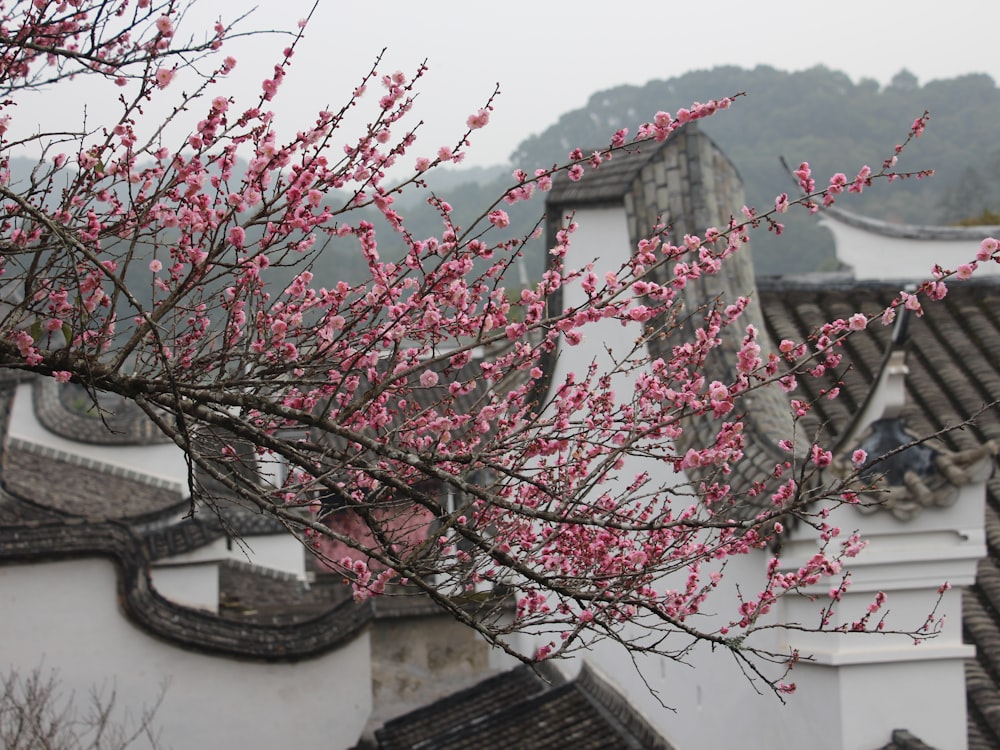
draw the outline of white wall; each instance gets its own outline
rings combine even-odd
[[[134,472],[141,477],[147,477],[181,494],[187,491],[187,468],[181,448],[171,443],[142,446],[104,446],[72,441],[49,432],[36,418],[33,405],[32,394],[33,385],[29,382],[20,384],[17,388],[8,429],[8,440],[20,440],[30,444],[47,446],[69,456],[87,459],[124,471]]]
[[[694,748],[765,750],[812,748],[813,744],[781,744],[780,738],[789,715],[800,710],[801,695],[791,696],[787,707],[769,692],[757,692],[732,655],[722,648],[713,649],[705,644],[696,645],[680,662],[657,656],[637,656],[634,661],[619,645],[605,642],[578,657],[595,668],[670,742],[679,750]],[[737,582],[744,591],[756,593],[761,587],[767,558],[764,553],[754,553],[743,558],[731,559],[719,590],[705,607],[705,616],[691,619],[691,626],[708,630],[734,618],[737,608],[736,589]],[[778,645],[776,633],[759,634],[755,642],[760,647]],[[670,636],[665,647],[685,647],[691,639],[679,634]],[[625,636],[642,637],[640,626],[628,625]],[[572,675],[577,665],[567,665]],[[666,581],[661,581],[657,588],[666,588]]]
[[[820,223],[832,231],[835,240],[837,258],[852,269],[857,280],[911,280],[920,281],[931,278],[932,269],[937,264],[955,269],[959,265],[974,260],[980,243],[972,240],[926,240],[885,236],[844,223],[829,215],[820,214]],[[980,263],[975,277],[1000,275],[1000,265],[993,263]]]
[[[191,551],[175,555],[161,562],[165,565],[216,562],[228,559],[249,563],[296,576],[300,580],[305,580],[305,552],[301,543],[291,533],[283,531],[264,536],[247,536],[227,544],[226,538],[220,538]]]
[[[212,612],[218,612],[219,594],[219,580],[218,563],[192,563],[184,565],[153,566],[150,570],[150,578],[154,589],[163,597],[184,606],[202,609]]]
[[[181,604],[213,611],[218,611],[219,583],[218,563],[225,560],[244,562],[295,576],[300,581],[306,580],[305,553],[300,542],[289,533],[278,533],[273,535],[246,537],[228,544],[224,537],[196,549],[152,563],[150,573],[153,586],[164,597]]]
[[[178,648],[147,635],[129,622],[118,609],[115,572],[111,563],[97,558],[66,562],[0,566],[0,672],[13,666],[25,672],[37,667],[56,668],[63,685],[84,699],[93,685],[115,686],[120,706],[134,715],[155,702],[162,685],[168,686],[155,723],[162,731],[163,745],[177,750],[208,748],[215,750],[294,747],[336,750],[354,746],[371,711],[369,637],[366,631],[341,648],[319,658],[292,663],[265,663],[210,656]]]

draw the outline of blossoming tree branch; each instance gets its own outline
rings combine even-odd
[[[400,193],[421,189],[428,170],[461,159],[471,131],[488,125],[495,94],[456,128],[455,145],[423,144],[407,124],[424,65],[409,74],[369,69],[339,109],[318,111],[311,122],[283,122],[280,89],[309,24],[302,23],[252,101],[237,100],[226,91],[240,67],[225,51],[233,28],[220,22],[202,39],[181,35],[185,7],[173,0],[37,0],[0,4],[0,167],[2,286],[0,366],[52,378],[131,399],[187,455],[193,513],[234,501],[272,516],[351,583],[358,598],[415,589],[511,653],[516,632],[540,634],[542,645],[522,659],[553,658],[610,638],[632,650],[682,658],[692,643],[705,640],[733,653],[775,690],[787,690],[782,667],[796,656],[753,646],[752,634],[777,625],[767,614],[781,597],[846,586],[841,567],[864,543],[828,525],[817,501],[852,502],[859,475],[829,479],[830,448],[801,434],[787,434],[788,460],[774,465],[774,487],[732,488],[726,478],[742,457],[745,395],[763,387],[793,388],[797,378],[840,365],[842,338],[879,321],[860,314],[830,322],[809,341],[784,341],[776,352],[761,351],[755,330],[741,323],[746,297],[714,301],[668,359],[649,355],[644,339],[678,333],[677,301],[690,280],[717,273],[758,228],[780,231],[783,211],[810,210],[895,175],[893,160],[818,184],[805,163],[795,170],[802,197],[781,196],[766,210],[750,209],[700,236],[676,237],[656,226],[620,268],[598,271],[573,253],[574,221],[564,220],[543,278],[523,286],[513,272],[527,238],[509,236],[507,208],[551,187],[553,179],[579,180],[629,151],[663,141],[684,124],[728,108],[733,98],[697,104],[610,136],[607,147],[589,154],[574,149],[563,165],[522,165],[507,192],[461,227],[444,196],[431,198],[442,223],[437,237],[414,237],[395,205]],[[13,137],[18,101],[32,88],[51,92],[84,75],[120,90],[116,109],[66,132]],[[789,573],[772,560],[761,591],[720,595],[725,559],[771,548],[790,522],[815,526],[825,543],[809,564]],[[604,320],[641,332],[628,354],[559,382],[548,382],[558,346],[573,346]],[[997,240],[987,239],[966,266],[938,271],[917,291],[896,300],[911,310],[946,293],[946,282],[1000,257]],[[335,250],[358,253],[368,271],[362,284],[314,275],[316,259]],[[728,381],[705,382],[700,366],[733,326],[743,340]],[[680,451],[687,420],[708,414],[718,422],[715,440]],[[38,160],[29,178],[12,179],[9,164],[20,155]],[[361,132],[344,132],[344,116],[359,109],[369,113]],[[856,630],[881,629],[879,598]],[[582,288],[586,303],[561,307],[561,291]],[[636,457],[663,469],[625,474]],[[751,496],[769,498],[751,514],[737,511]],[[614,392],[618,375],[630,376],[630,392]],[[876,457],[853,456],[859,468]],[[795,402],[796,420],[810,408]]]

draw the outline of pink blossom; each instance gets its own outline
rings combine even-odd
[[[238,226],[234,226],[229,230],[228,237],[229,243],[238,248],[242,248],[245,242],[246,235],[244,229]]]
[[[783,392],[789,393],[795,390],[798,386],[798,382],[796,377],[793,373],[779,378],[779,386]]]
[[[164,15],[157,19],[156,24],[155,25],[162,36],[169,37],[173,35],[173,26],[170,18]]]
[[[971,278],[977,266],[975,262],[969,263],[959,265],[955,274],[956,278],[960,280],[966,280]]]
[[[867,454],[865,450],[861,449],[858,449],[853,452],[852,457],[852,463],[857,466],[860,466],[866,463],[867,459]]]
[[[629,310],[628,316],[634,321],[641,322],[649,320],[653,313],[651,309],[644,305],[639,305]]]
[[[583,167],[578,164],[572,167],[568,170],[567,177],[572,181],[579,181],[583,177],[584,171]]]
[[[149,268],[153,273],[157,273],[161,270],[163,266],[161,261],[157,259],[152,259],[149,264]]]
[[[811,458],[813,462],[817,467],[822,468],[829,466],[832,462],[832,452],[822,449],[819,445],[813,444],[811,451]]]
[[[174,78],[175,72],[174,70],[166,68],[161,68],[156,71],[155,76],[156,82],[159,88],[166,88]]]
[[[922,315],[923,310],[919,299],[916,295],[905,292],[900,292],[901,299],[906,309],[915,312],[918,316]]]
[[[490,212],[488,217],[491,224],[500,228],[504,228],[510,226],[510,220],[508,214],[504,211],[498,209]]]
[[[855,313],[849,318],[848,323],[849,330],[856,331],[864,330],[867,326],[867,317],[861,313]]]
[[[802,162],[797,170],[793,172],[794,176],[798,179],[801,189],[807,193],[812,193],[815,189],[815,182],[811,175],[810,165],[806,162]]]
[[[993,258],[994,255],[1000,247],[1000,241],[992,237],[988,237],[981,242],[980,247],[977,253],[977,260],[985,262]]]
[[[65,371],[55,371],[51,374],[53,378],[56,382],[63,383],[69,382],[72,376],[72,373]]]
[[[713,381],[709,388],[709,393],[712,399],[719,401],[727,399],[729,395],[729,390],[725,385],[719,381]]]
[[[484,127],[488,124],[490,117],[489,111],[485,109],[480,109],[478,112],[473,114],[468,117],[466,123],[468,128],[472,130]]]
[[[435,386],[438,382],[439,378],[437,373],[429,369],[422,373],[419,379],[420,383],[423,387],[428,388]]]

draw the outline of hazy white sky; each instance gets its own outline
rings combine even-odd
[[[981,71],[1000,81],[1000,57],[996,35],[1000,20],[1000,4],[994,0],[913,0],[840,0],[835,3],[757,3],[745,0],[595,2],[591,0],[508,0],[488,3],[469,0],[320,0],[300,51],[274,107],[288,128],[298,129],[324,105],[339,106],[381,49],[388,48],[382,70],[410,72],[426,57],[430,68],[418,101],[417,116],[426,121],[414,155],[431,154],[441,145],[452,143],[463,130],[466,116],[480,107],[498,81],[502,90],[490,127],[476,133],[466,164],[502,163],[523,138],[554,123],[560,114],[585,104],[592,92],[621,84],[639,84],[725,63],[749,67],[762,63],[786,70],[798,70],[821,64],[846,72],[855,80],[869,76],[884,83],[904,67],[923,81]],[[279,36],[258,36],[229,46],[239,63],[224,93],[237,92],[234,81],[252,97],[286,41]],[[288,29],[308,13],[313,0],[258,0],[257,8],[241,29]],[[231,18],[243,4],[204,0],[180,31],[192,32],[218,17]],[[675,110],[689,102],[649,102],[650,115],[658,109]],[[71,96],[59,101],[63,116],[71,107]],[[704,100],[734,92],[705,91]]]

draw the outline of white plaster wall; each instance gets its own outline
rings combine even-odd
[[[226,559],[244,562],[295,576],[299,580],[305,580],[305,556],[300,543],[288,533],[275,535],[248,537],[227,545],[227,539],[218,539],[195,550],[168,558],[153,564],[150,570],[152,584],[161,595],[180,604],[214,611],[218,611],[219,583],[218,563]]]
[[[265,536],[250,536],[233,543],[229,556],[231,559],[247,561],[254,564],[294,575],[301,580],[305,579],[306,572],[305,553],[301,544],[289,531]]]
[[[638,656],[633,660],[620,645],[604,642],[578,657],[595,668],[670,742],[680,750],[691,748],[739,748],[749,750],[773,750],[812,747],[811,743],[779,744],[780,732],[788,714],[797,712],[801,695],[791,696],[786,707],[771,692],[758,693],[732,655],[722,648],[713,649],[705,644],[697,645],[680,662],[657,656]],[[692,627],[710,630],[719,625],[719,619],[732,620],[737,607],[736,590],[737,583],[746,593],[760,591],[767,557],[762,553],[754,553],[744,558],[731,559],[719,590],[705,607],[706,615],[690,620]],[[757,636],[755,643],[761,646],[776,646],[778,641],[775,633],[767,632]],[[691,641],[686,636],[672,635],[666,643],[667,647],[684,647]],[[623,634],[627,637],[642,638],[640,626],[628,625]],[[579,665],[566,665],[570,674],[574,674]],[[667,582],[661,580],[659,588],[666,588]]]
[[[152,567],[150,571],[151,582],[156,591],[164,597],[176,603],[213,612],[218,612],[219,590],[218,563],[207,563],[205,564],[195,564]]]
[[[925,240],[890,237],[861,229],[844,223],[829,215],[821,215],[819,222],[833,233],[836,245],[836,253],[839,260],[853,269],[855,277],[860,280],[907,280],[920,281],[930,278],[933,267],[937,264],[954,269],[960,264],[975,260],[980,242],[965,240]],[[977,277],[1000,275],[1000,265],[993,263],[981,263],[976,273]]]
[[[370,643],[367,631],[336,651],[320,657],[293,663],[267,663],[210,656],[179,648],[151,637],[128,622],[118,609],[115,572],[111,562],[95,559],[0,568],[0,671],[15,667],[24,672],[36,667],[55,668],[64,687],[84,698],[95,684],[115,687],[120,707],[134,715],[155,702],[163,685],[167,688],[154,724],[161,729],[163,745],[178,750],[209,748],[215,750],[294,747],[345,750],[357,742],[371,709]]]
[[[8,438],[51,447],[69,454],[83,457],[125,470],[131,470],[141,475],[154,478],[175,487],[178,493],[187,492],[187,469],[182,450],[172,443],[146,446],[101,446],[69,440],[49,432],[35,417],[32,399],[32,383],[22,383],[17,388],[8,431]]]
[[[916,647],[906,635],[809,635],[778,630],[760,635],[754,643],[787,652],[789,640],[802,651],[803,661],[785,678],[798,686],[783,702],[769,692],[757,693],[731,653],[701,644],[679,662],[648,656],[632,659],[620,646],[605,642],[560,666],[572,677],[584,659],[603,674],[660,733],[678,748],[742,748],[748,750],[870,750],[888,743],[893,729],[906,728],[934,748],[961,750],[966,747],[964,660],[972,656],[972,648],[961,643],[961,586],[971,582],[976,558],[973,549],[955,552],[958,535],[941,534],[939,539],[926,532],[918,535],[935,544],[923,548],[925,559],[919,558],[919,545],[913,545],[914,557],[884,567],[875,539],[869,557],[854,568],[856,600],[839,604],[837,622],[854,620],[878,590],[896,586],[889,594],[889,627],[915,628],[921,624],[935,603],[934,587],[950,578],[954,588],[945,595],[936,615],[947,615],[943,634]],[[767,552],[731,559],[720,589],[708,608],[712,613],[689,624],[711,630],[713,616],[732,618],[736,605],[735,585],[751,596],[762,588]],[[825,602],[802,599],[794,600],[796,608],[779,607],[780,618],[814,624]],[[630,625],[624,635],[641,636],[640,627]],[[940,547],[949,548],[958,561],[946,560]],[[682,637],[671,636],[675,646],[687,643]],[[814,656],[819,662],[813,666],[805,658]]]
[[[164,561],[166,565],[216,562],[229,559],[249,563],[296,576],[300,580],[305,580],[305,553],[301,544],[289,533],[278,533],[264,536],[250,536],[234,540],[229,545],[224,537],[190,551],[173,556]]]
[[[630,257],[628,231],[624,212],[620,207],[579,209],[574,216],[580,228],[571,238],[571,246],[564,260],[567,269],[580,269],[592,262],[601,288],[606,271],[617,271]],[[612,320],[603,320],[585,327],[583,339],[577,346],[569,346],[564,340],[560,342],[559,354],[552,381],[554,388],[562,383],[567,373],[573,372],[583,376],[592,360],[596,359],[605,371],[609,364],[608,349],[619,356],[624,356],[631,348],[631,344],[642,331],[641,324],[631,323],[627,326]],[[578,281],[563,288],[563,308],[586,304],[587,297]],[[615,386],[627,384],[622,377]]]

